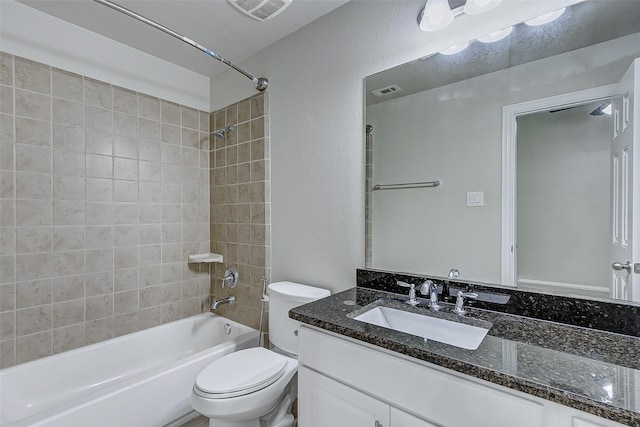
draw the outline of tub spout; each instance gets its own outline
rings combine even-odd
[[[232,295],[227,298],[225,298],[218,300],[214,300],[211,306],[212,311],[213,310],[217,310],[220,305],[225,304],[234,305],[236,300],[235,296]]]

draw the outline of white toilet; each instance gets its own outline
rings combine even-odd
[[[198,375],[192,392],[191,403],[194,409],[210,419],[209,427],[293,427],[294,419],[291,413],[291,406],[297,395],[297,361],[298,347],[297,330],[300,323],[288,318],[288,311],[292,308],[330,295],[329,290],[290,282],[279,282],[268,285],[269,301],[269,337],[273,347],[269,350],[259,347],[238,351],[225,356],[213,362]]]

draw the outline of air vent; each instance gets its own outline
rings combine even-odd
[[[390,86],[375,90],[371,92],[374,96],[379,97],[383,97],[402,90],[400,87],[394,84]]]
[[[253,18],[260,21],[267,21],[280,13],[290,5],[293,0],[228,0],[231,4],[244,13]]]

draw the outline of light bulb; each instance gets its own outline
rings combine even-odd
[[[440,53],[444,55],[451,55],[456,54],[462,51],[468,47],[469,43],[470,42],[464,42],[450,47],[439,52]]]
[[[496,31],[492,32],[484,36],[477,39],[479,41],[485,43],[492,43],[500,40],[508,36],[512,32],[513,28],[512,26]]]
[[[541,15],[536,18],[526,21],[525,20],[525,24],[529,26],[537,26],[545,24],[551,22],[561,16],[565,12],[566,8],[563,8],[546,14]]]
[[[420,28],[424,31],[436,31],[446,27],[453,21],[454,17],[447,0],[427,0],[420,22]]]
[[[470,14],[470,15],[483,13],[488,11],[494,8],[500,4],[503,0],[468,0],[464,6],[463,10],[465,14]]]

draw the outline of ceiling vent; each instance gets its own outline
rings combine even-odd
[[[374,96],[379,97],[390,95],[390,94],[398,92],[402,90],[400,87],[394,84],[390,86],[375,90],[371,92]]]
[[[253,18],[260,21],[267,21],[280,13],[290,5],[293,0],[228,0],[231,4],[244,13]]]

